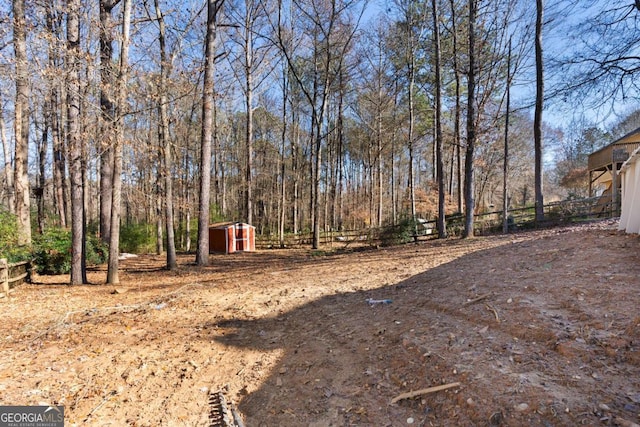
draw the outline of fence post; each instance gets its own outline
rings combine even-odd
[[[2,258],[1,260],[0,258],[0,284],[2,285],[2,289],[6,297],[9,293],[8,270],[8,263],[6,258]]]

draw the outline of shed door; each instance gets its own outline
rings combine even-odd
[[[243,224],[236,224],[236,231],[235,235],[236,239],[236,250],[243,251],[248,249],[248,228],[243,227]]]
[[[236,251],[236,246],[234,228],[235,227],[231,226],[225,229],[227,240],[226,252],[228,253],[232,253]]]

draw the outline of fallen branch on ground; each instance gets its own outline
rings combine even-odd
[[[493,294],[489,293],[486,293],[488,294],[485,294],[476,298],[467,301],[462,305],[465,306],[470,305],[483,300],[487,298]]]
[[[423,395],[445,390],[456,387],[460,386],[460,382],[453,382],[455,383],[443,384],[445,385],[436,386],[414,391],[401,394],[397,396],[391,400],[391,404],[394,404],[401,400],[408,399]]]
[[[92,415],[96,412],[103,406],[114,396],[118,393],[114,390],[109,392],[103,400],[89,412],[83,422],[87,422]]]
[[[500,322],[500,319],[497,310],[492,306],[488,304],[484,305],[486,306],[487,310],[492,311],[494,315],[497,322]]]

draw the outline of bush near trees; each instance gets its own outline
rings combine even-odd
[[[34,268],[40,274],[69,274],[71,267],[71,231],[59,228],[51,228],[46,230],[40,235],[35,236],[33,250]],[[86,262],[90,265],[101,264],[105,262],[108,251],[107,246],[101,243],[99,239],[89,235],[86,244]]]
[[[138,224],[122,225],[120,232],[120,248],[122,252],[138,254],[136,253],[151,253],[155,251],[156,243],[156,237],[154,233],[154,225],[143,223]]]
[[[30,252],[29,248],[18,244],[18,224],[16,216],[6,211],[0,209],[0,258],[6,258],[10,264],[11,263],[27,260],[30,256]]]
[[[41,234],[34,234],[34,239],[31,246],[18,245],[18,222],[16,216],[6,211],[0,210],[0,258],[7,258],[9,264],[33,259],[35,271],[41,274],[69,274],[71,263],[71,234],[69,230],[56,227],[48,228]],[[89,236],[86,243],[87,264],[93,265],[104,263],[106,259],[107,249],[96,237]]]

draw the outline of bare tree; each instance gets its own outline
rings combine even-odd
[[[509,134],[511,98],[511,82],[512,70],[511,66],[512,52],[512,47],[511,40],[510,38],[507,65],[507,77],[505,119],[504,142],[503,176],[503,203],[502,207],[503,223],[503,233],[509,233],[508,211],[509,205],[508,200],[509,196],[508,191],[509,152]]]
[[[453,50],[452,63],[455,85],[454,129],[453,138],[453,144],[455,148],[457,188],[456,196],[457,204],[457,211],[461,213],[463,208],[462,195],[462,177],[461,134],[460,130],[461,114],[462,109],[461,106],[461,72],[458,60],[458,55],[459,47],[458,40],[457,17],[455,0],[450,0],[451,18],[452,48]]]
[[[84,225],[85,217],[82,172],[82,150],[80,136],[80,98],[81,86],[79,73],[80,63],[80,27],[79,22],[80,0],[68,0],[67,5],[68,10],[67,19],[67,71],[68,75],[67,94],[67,128],[71,175],[71,215],[72,239],[71,284],[82,284],[87,282],[85,264],[85,240]]]
[[[160,80],[158,86],[158,108],[159,118],[158,135],[159,143],[163,156],[163,167],[165,198],[165,223],[167,243],[166,265],[168,270],[172,270],[177,268],[174,228],[173,206],[172,147],[169,132],[169,128],[167,107],[168,103],[167,92],[167,76],[170,70],[171,64],[166,51],[166,28],[164,18],[158,0],[154,0],[156,16],[158,22],[159,30],[160,66]]]
[[[439,238],[446,238],[445,203],[445,181],[443,160],[442,133],[442,116],[441,63],[441,51],[439,21],[440,17],[438,6],[438,0],[432,0],[434,51],[435,89],[435,130],[436,139],[435,143],[436,149],[436,172],[438,187],[438,216],[437,225]]]
[[[544,98],[544,71],[542,37],[544,10],[544,0],[536,0],[536,31],[535,46],[536,68],[536,96],[534,120],[535,161],[535,219],[536,223],[541,222],[544,218],[543,182],[542,147],[543,142],[542,127],[542,118]]]
[[[288,118],[287,109],[289,88],[288,67],[286,61],[282,61],[281,65],[282,69],[282,77],[281,81],[282,89],[282,120],[280,164],[279,176],[280,182],[280,193],[278,233],[279,243],[281,248],[285,248],[285,242],[284,238],[285,234],[286,208],[286,196],[287,192],[286,179],[286,153],[288,128],[287,123]]]
[[[244,0],[238,2],[230,13],[233,20],[242,23],[234,30],[232,39],[241,48],[236,61],[240,64],[240,70],[238,78],[241,82],[246,112],[245,121],[245,142],[246,146],[244,180],[244,211],[246,222],[251,224],[254,220],[253,170],[254,146],[254,118],[256,90],[260,87],[267,75],[265,68],[268,64],[268,57],[271,45],[264,42],[263,29],[267,12],[265,8],[266,2],[255,0]]]
[[[49,131],[51,127],[52,113],[49,109],[51,103],[49,100],[50,93],[46,93],[43,108],[44,122],[41,135],[37,141],[38,159],[38,169],[36,179],[36,186],[32,189],[36,199],[37,209],[37,233],[42,234],[45,228],[45,196],[47,180],[46,177],[48,144],[49,136]]]
[[[11,160],[9,141],[7,140],[3,106],[4,102],[2,94],[0,92],[0,143],[2,143],[3,157],[3,169],[5,177],[6,195],[7,204],[9,212],[15,212],[15,198],[13,182],[13,168]]]
[[[215,50],[218,14],[221,10],[225,0],[207,0],[207,27],[205,45],[205,54],[202,109],[202,121],[200,155],[200,197],[198,221],[198,238],[196,256],[196,265],[205,266],[209,264],[209,233],[211,173],[211,150],[214,133],[213,123],[214,119],[213,109],[214,97],[214,86]]]
[[[101,110],[100,179],[100,237],[106,243],[110,242],[110,234],[113,188],[113,168],[114,164],[113,139],[116,117],[114,94],[115,86],[115,76],[113,52],[113,29],[112,10],[121,0],[100,0],[99,5],[100,32],[99,36],[100,42],[100,106]]]
[[[278,11],[277,22],[273,25],[276,32],[276,43],[285,57],[292,75],[311,110],[311,163],[311,189],[310,205],[312,229],[312,248],[318,248],[320,243],[320,195],[322,175],[322,153],[327,135],[325,129],[329,96],[332,88],[337,80],[347,53],[351,47],[364,7],[360,12],[355,24],[345,20],[356,3],[352,0],[323,2],[298,0],[292,3],[296,16],[300,18],[304,28],[301,33],[295,33],[298,40],[306,37],[311,49],[311,54],[309,58],[296,57],[291,49],[294,30],[286,27],[282,12],[283,6],[281,1]]]
[[[469,0],[468,4],[469,8],[468,29],[468,55],[467,106],[467,137],[465,159],[465,176],[464,187],[465,209],[465,217],[463,237],[474,237],[474,211],[475,207],[474,190],[474,153],[476,141],[476,131],[477,131],[475,98],[476,92],[476,26],[477,0]]]
[[[107,278],[107,284],[119,284],[119,256],[120,222],[121,214],[123,154],[126,100],[128,73],[129,66],[128,60],[132,0],[124,0],[122,18],[122,39],[120,49],[120,59],[117,83],[117,95],[114,146],[114,158],[112,192],[112,202],[109,251]]]
[[[394,144],[394,139],[388,132],[395,129],[393,115],[397,109],[394,104],[396,96],[393,82],[396,78],[391,56],[389,54],[389,46],[392,42],[389,30],[389,21],[382,19],[374,22],[369,31],[365,30],[364,35],[359,44],[356,60],[359,64],[359,72],[358,79],[350,83],[351,86],[358,84],[357,103],[350,108],[355,111],[366,132],[372,134],[372,141],[367,144],[368,138],[364,141],[370,178],[369,202],[372,220],[370,224],[380,227],[384,222],[385,190],[384,176],[388,174],[393,182],[393,166],[389,170],[385,170],[386,161],[394,162],[394,150],[389,150],[388,146]],[[340,166],[338,181],[342,183],[342,171],[344,162],[340,161],[337,166]],[[392,197],[394,201],[395,189],[392,182],[391,189]],[[348,97],[345,103],[344,108],[348,108]],[[393,203],[391,216],[393,218]]]
[[[64,151],[64,137],[61,124],[62,109],[61,94],[64,84],[63,80],[58,77],[62,56],[56,41],[59,40],[62,29],[62,14],[53,3],[47,3],[45,7],[46,11],[46,24],[48,36],[47,40],[48,46],[47,71],[49,78],[49,85],[44,107],[45,123],[45,129],[50,132],[52,142],[53,166],[52,176],[53,180],[53,202],[58,219],[58,224],[64,229],[67,225],[67,198],[65,197],[67,184],[66,176],[66,159]]]
[[[15,196],[16,203],[15,210],[18,221],[19,230],[18,243],[22,245],[29,245],[31,241],[30,188],[28,172],[29,130],[29,99],[30,95],[28,61],[26,45],[26,36],[25,5],[24,0],[13,0],[13,26],[14,32],[13,36],[15,57],[15,82],[16,86],[15,101],[15,118],[14,122],[15,136],[14,176]]]

